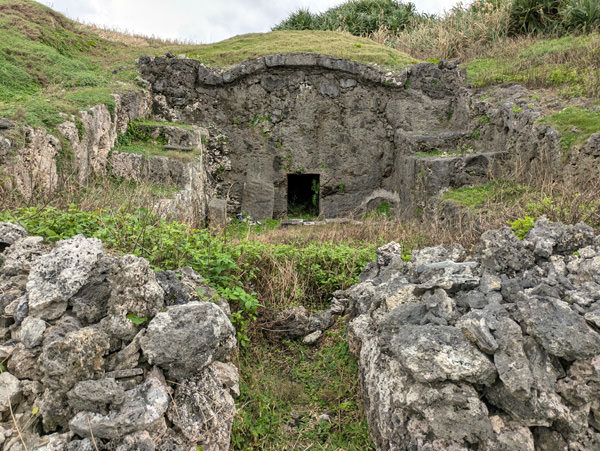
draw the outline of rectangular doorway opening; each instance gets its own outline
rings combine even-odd
[[[320,174],[287,174],[287,195],[288,215],[293,217],[314,216],[319,216]]]

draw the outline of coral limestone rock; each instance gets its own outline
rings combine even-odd
[[[382,450],[437,449],[595,449],[600,442],[598,414],[600,341],[595,322],[600,305],[596,287],[600,273],[598,238],[585,225],[565,226],[541,219],[521,242],[508,228],[483,233],[477,253],[467,258],[438,247],[415,252],[409,263],[401,261],[401,250],[387,245],[380,254],[386,256],[367,266],[358,285],[335,295],[348,301],[348,332],[351,350],[357,354],[369,426],[377,448]],[[395,303],[386,302],[390,292],[404,293]]]
[[[179,380],[194,376],[213,361],[221,359],[229,355],[236,346],[235,331],[228,318],[217,305],[209,302],[192,302],[187,304],[168,307],[165,312],[158,313],[150,323],[145,336],[140,339],[141,347],[145,356],[150,363],[157,365],[166,371],[170,377]]]

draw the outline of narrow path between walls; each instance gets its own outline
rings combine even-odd
[[[236,450],[305,450],[309,449],[338,450],[367,450],[375,448],[369,436],[360,397],[358,368],[356,359],[349,351],[344,320],[340,317],[332,328],[326,331],[314,345],[303,344],[302,340],[294,341],[284,340],[280,342],[262,337],[250,343],[240,351],[237,363],[240,371],[240,395],[236,401],[237,410],[232,433],[232,448]]]

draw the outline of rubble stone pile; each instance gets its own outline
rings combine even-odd
[[[4,450],[60,450],[79,451],[144,449],[151,450],[228,449],[235,407],[232,395],[239,392],[237,368],[229,361],[236,346],[235,331],[229,319],[229,306],[190,268],[155,273],[145,259],[129,255],[118,257],[105,252],[100,241],[79,235],[50,247],[39,237],[30,236],[19,226],[0,222],[0,308],[3,313],[0,324],[0,361],[3,365],[0,377],[0,442]]]
[[[485,232],[479,246],[471,256],[459,245],[442,245],[414,252],[410,262],[403,261],[400,245],[392,242],[378,250],[377,261],[366,266],[358,284],[346,291],[337,293],[337,302],[344,303],[349,314],[349,339],[351,348],[359,357],[360,376],[371,434],[379,450],[568,450],[600,449],[600,240],[587,225],[564,226],[541,218],[521,242],[509,228]]]

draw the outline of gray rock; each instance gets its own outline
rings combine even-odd
[[[26,237],[28,233],[21,225],[4,222],[0,222],[0,252],[4,251],[5,248],[12,245],[19,239]]]
[[[273,183],[258,179],[249,179],[244,184],[241,210],[250,216],[250,217],[260,219],[273,217],[274,203],[274,190]]]
[[[107,335],[103,332],[91,327],[87,327],[82,329],[68,333],[63,339],[58,339],[49,343],[44,342],[43,351],[39,360],[43,376],[42,382],[46,386],[56,390],[66,391],[72,388],[79,380],[93,379],[104,371],[104,356],[109,348],[109,340]]]
[[[402,254],[402,246],[397,243],[392,241],[378,248],[376,253],[377,257],[376,263],[380,268],[391,264],[393,260],[401,258]]]
[[[525,451],[535,451],[536,449],[533,435],[529,428],[522,425],[515,421],[512,421],[508,418],[503,418],[498,415],[490,417],[495,436],[494,442],[490,445],[489,449],[496,451],[506,450]]]
[[[188,379],[177,385],[173,397],[173,401],[167,413],[169,418],[180,431],[190,444],[199,445],[204,449],[216,450],[229,448],[231,429],[235,412],[235,404],[228,390],[224,388],[212,365],[206,367],[195,377]]]
[[[391,333],[386,330],[382,331],[382,342],[385,348],[397,358],[399,363],[418,381],[424,383],[438,382],[447,380],[456,381],[466,381],[478,384],[489,385],[493,383],[497,375],[496,370],[488,358],[481,354],[473,344],[469,342],[459,330],[453,327],[428,325],[422,326],[406,325],[395,333]]]
[[[227,363],[216,361],[211,366],[217,378],[225,389],[229,389],[233,397],[234,396],[239,396],[239,376],[238,369],[231,363]]]
[[[569,360],[583,359],[597,355],[600,351],[600,335],[589,327],[581,316],[571,310],[566,303],[556,299],[549,298],[533,297],[522,294],[517,301],[517,305],[521,319],[526,329],[527,333],[534,337],[550,354]]]
[[[41,377],[40,366],[38,360],[39,352],[25,348],[25,346],[20,342],[14,349],[6,366],[10,372],[13,375],[20,379],[24,379],[39,380]]]
[[[508,318],[503,318],[494,332],[496,338],[498,343],[498,348],[494,355],[494,362],[500,379],[511,395],[518,399],[525,399],[529,398],[533,381],[533,377],[530,370],[528,358],[523,348],[523,338],[521,330],[518,324]]]
[[[571,254],[579,249],[593,244],[594,236],[593,229],[587,225],[582,223],[575,225],[563,225],[559,223],[553,223],[549,221],[545,217],[541,217],[536,222],[534,226],[528,233],[524,240],[524,244],[531,249],[537,257],[548,258],[555,252],[561,254]]]
[[[0,118],[0,130],[5,130],[14,128],[14,125],[9,119],[5,118]]]
[[[598,448],[600,419],[600,352],[595,314],[600,304],[598,288],[600,264],[596,248],[590,245],[590,232],[586,226],[567,227],[544,223],[522,243],[509,229],[487,232],[472,259],[481,266],[443,260],[443,251],[423,254],[423,265],[396,263],[397,252],[390,252],[361,275],[360,283],[336,296],[347,300],[349,349],[358,356],[362,391],[371,435],[378,449],[479,449],[494,450],[521,449],[556,449],[552,441],[562,449],[585,450]],[[462,267],[469,266],[471,281],[466,276]],[[568,296],[568,303],[555,296]]]
[[[46,329],[46,322],[39,318],[31,317],[26,317],[22,323],[20,331],[21,341],[26,348],[32,348],[37,346],[41,344],[44,333]]]
[[[165,426],[163,416],[167,409],[170,401],[168,389],[159,371],[153,370],[148,376],[145,382],[134,389],[125,392],[123,403],[118,409],[112,410],[106,415],[92,412],[78,412],[69,423],[70,431],[81,437],[90,437],[90,430],[96,438],[109,439],[119,438],[143,430],[148,431]]]
[[[32,263],[43,253],[42,241],[43,241],[42,237],[25,237],[14,242],[14,244],[4,251],[4,263],[1,268],[2,273],[7,276],[13,276],[21,274],[28,274],[31,268]]]
[[[46,388],[44,391],[43,395],[39,401],[39,413],[42,419],[42,424],[44,432],[49,433],[53,432],[59,429],[66,430],[68,429],[68,423],[73,414],[73,413],[69,406],[66,398],[62,392]]]
[[[164,307],[164,292],[158,283],[156,277],[147,260],[130,255],[126,255],[120,259],[115,271],[109,278],[111,292],[108,309],[111,314],[124,317],[126,313],[148,318],[153,316]]]
[[[510,228],[506,227],[498,230],[488,231],[482,234],[480,247],[481,253],[481,262],[483,267],[489,270],[493,273],[510,275],[528,268],[534,264],[534,260],[533,253],[524,247],[523,242],[516,237]]]
[[[190,267],[184,267],[174,271],[164,271],[156,273],[157,280],[164,292],[164,301],[167,306],[185,304],[189,302],[205,300],[206,301],[213,301],[217,297],[217,292],[209,286],[207,281]]]
[[[156,447],[156,438],[146,431],[142,431],[129,435],[128,435],[121,439],[113,440],[106,445],[110,447],[114,446],[115,451],[127,451],[131,450],[142,451],[155,451]]]
[[[115,257],[108,255],[103,255],[91,271],[85,284],[69,301],[69,305],[72,306],[73,313],[84,323],[91,324],[96,323],[102,319],[107,313],[107,307],[111,292],[108,277],[114,272],[114,268],[117,261]]]
[[[82,381],[77,383],[68,393],[69,405],[75,412],[84,411],[89,411],[102,413],[106,413],[107,407],[121,405],[124,399],[124,390],[113,378],[105,378],[103,379]]]
[[[502,286],[500,277],[486,272],[481,278],[479,288],[480,291],[485,294],[497,291],[500,291]]]
[[[310,345],[315,344],[322,335],[322,330],[318,330],[304,337],[302,341],[304,344],[308,344]]]
[[[493,355],[498,348],[498,344],[490,331],[484,318],[477,318],[464,316],[456,325],[470,341],[477,345],[478,348],[485,353]]]
[[[88,438],[81,440],[73,440],[67,444],[66,451],[96,451],[94,444],[90,438]]]
[[[460,262],[464,260],[466,253],[463,247],[459,244],[446,244],[433,247],[430,247],[419,250],[415,250],[411,255],[411,261],[414,265],[418,266],[449,261]]]
[[[274,320],[268,327],[270,333],[279,337],[288,337],[293,339],[302,337],[307,335],[314,331],[308,328],[309,315],[307,310],[302,306],[293,306],[279,313]]]
[[[479,284],[479,277],[473,273],[478,264],[474,262],[457,263],[449,261],[434,263],[418,267],[418,280],[420,283],[418,287],[423,290],[427,290],[435,288],[441,288],[448,291],[456,291],[464,289],[476,288]]]
[[[11,405],[13,410],[15,410],[16,405],[20,398],[22,393],[19,379],[8,372],[5,371],[0,373],[0,413],[8,412]]]
[[[66,310],[68,300],[85,284],[92,269],[103,253],[102,243],[97,239],[88,239],[79,235],[70,239],[59,242],[49,255],[45,256],[42,263],[34,263],[31,270],[27,284],[29,308],[30,314],[48,320],[55,319],[61,316]]]
[[[130,341],[138,334],[139,328],[130,318],[128,318],[123,314],[119,315],[112,315],[104,317],[99,324],[102,330],[111,337],[121,340]],[[137,317],[141,320],[145,318],[147,322],[148,318],[145,317]]]
[[[145,336],[139,340],[144,354],[150,363],[158,365],[166,371],[171,379],[180,380],[193,376],[215,360],[220,360],[227,357],[236,347],[235,331],[226,315],[214,304],[206,302],[192,302],[184,305],[168,307],[166,311],[158,313],[148,326]]]
[[[596,311],[589,312],[584,315],[585,320],[587,321],[598,328],[600,328],[600,310],[596,310]]]
[[[56,433],[50,435],[44,436],[37,446],[33,447],[31,451],[64,451],[67,447],[72,437],[72,433]]]
[[[220,199],[212,198],[209,202],[207,209],[207,221],[209,226],[215,229],[220,230],[224,229],[227,224],[227,203],[225,199]]]

